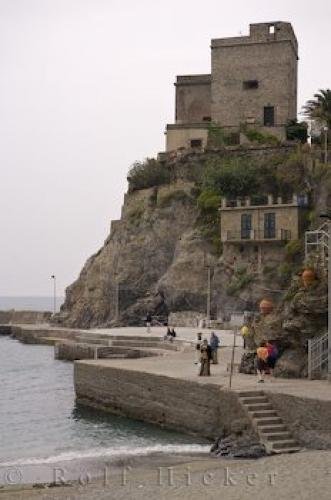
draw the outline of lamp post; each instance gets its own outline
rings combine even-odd
[[[51,279],[53,280],[53,314],[57,313],[56,312],[56,275],[51,275]]]

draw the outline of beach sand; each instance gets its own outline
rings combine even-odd
[[[159,499],[179,499],[183,500],[206,499],[224,499],[235,500],[256,499],[287,500],[291,499],[310,500],[329,500],[331,496],[331,451],[304,451],[299,453],[273,456],[251,461],[185,457],[150,457],[145,461],[136,460],[127,465],[109,468],[106,477],[93,480],[87,485],[72,484],[67,486],[29,488],[13,491],[0,489],[0,500],[35,500],[74,500],[78,499],[89,500],[130,499],[134,500]]]

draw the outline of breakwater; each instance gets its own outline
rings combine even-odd
[[[219,385],[211,383],[201,384],[197,382],[159,375],[137,370],[112,366],[106,361],[81,361],[75,363],[74,370],[74,379],[77,401],[84,405],[108,411],[112,413],[137,419],[208,438],[216,438],[224,428],[229,432],[233,427],[250,428],[250,422],[239,404],[235,393],[228,390],[222,390]]]

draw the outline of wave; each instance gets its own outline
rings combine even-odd
[[[50,464],[81,459],[93,459],[110,458],[114,459],[135,457],[142,456],[146,456],[154,454],[207,454],[210,450],[210,445],[186,444],[188,445],[159,445],[140,447],[128,447],[104,448],[65,452],[60,454],[47,457],[38,457],[24,458],[12,461],[4,462],[0,462],[0,467],[16,466],[23,465],[35,465]]]

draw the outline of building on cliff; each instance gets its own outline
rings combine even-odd
[[[166,152],[175,151],[182,148],[202,148],[206,146],[210,121],[237,137],[240,143],[240,129],[243,125],[269,132],[282,139],[285,137],[285,126],[288,120],[297,119],[297,79],[298,43],[291,24],[284,22],[263,23],[251,24],[248,36],[224,38],[211,40],[211,74],[176,76],[176,103],[175,124],[168,124],[166,130]]]
[[[267,264],[273,259],[281,262],[284,256],[284,243],[300,239],[305,228],[306,218],[306,211],[308,207],[308,196],[294,194],[288,201],[279,196],[275,201],[274,196],[270,194],[255,202],[249,197],[242,199],[238,198],[233,201],[223,198],[220,210],[221,220],[221,240],[224,246],[224,259],[235,257],[256,264],[256,270],[261,273],[263,264]]]

